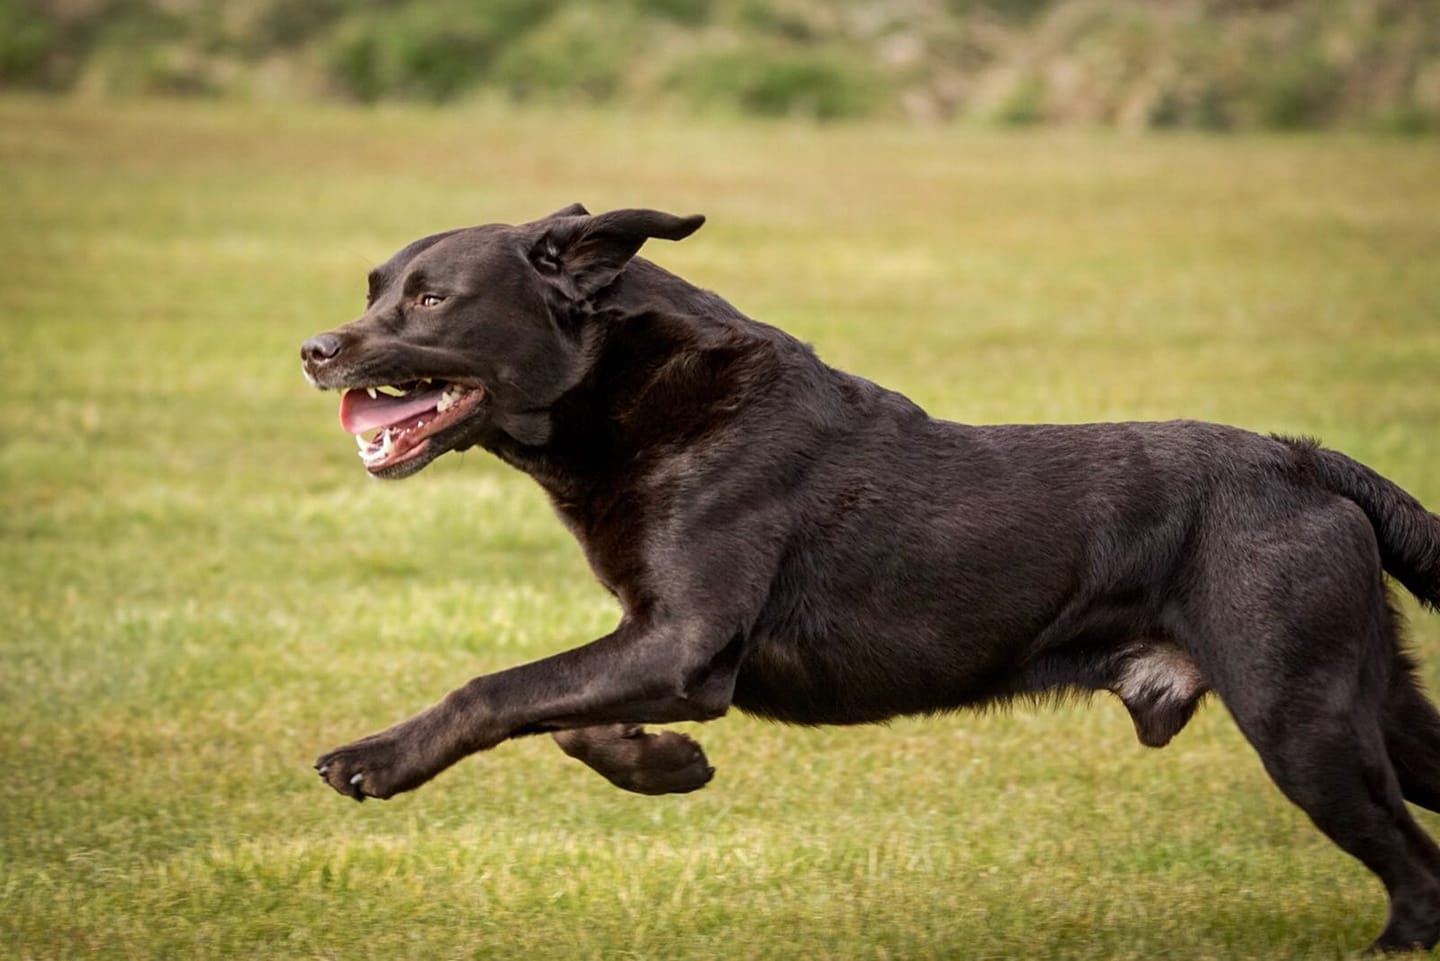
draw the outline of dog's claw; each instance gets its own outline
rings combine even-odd
[[[403,729],[397,728],[366,737],[321,755],[313,762],[325,783],[341,795],[360,801],[370,798],[387,799],[400,792],[413,789],[426,781],[434,769],[423,766],[424,759],[407,738]]]

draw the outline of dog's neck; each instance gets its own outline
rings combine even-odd
[[[527,415],[544,419],[543,442],[531,443],[503,430],[483,443],[492,453],[536,479],[560,508],[583,503],[602,493],[614,469],[663,454],[689,442],[698,425],[711,429],[732,419],[732,398],[754,394],[736,389],[735,376],[755,377],[755,371],[770,369],[777,343],[791,339],[776,329],[747,318],[729,303],[638,257],[616,281],[588,304],[574,306],[558,320],[574,340],[580,370],[575,384],[547,409]]]

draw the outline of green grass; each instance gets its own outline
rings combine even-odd
[[[1280,797],[1216,703],[1162,753],[1141,749],[1114,701],[843,730],[798,730],[732,716],[699,732],[720,774],[695,796],[654,799],[621,794],[539,738],[506,745],[391,803],[350,804],[319,785],[308,765],[315,753],[415,711],[469,676],[574,645],[610,627],[616,613],[533,485],[480,453],[450,457],[400,485],[367,481],[335,417],[335,397],[310,391],[298,375],[298,341],[359,311],[367,268],[416,235],[463,223],[529,218],[572,201],[707,212],[711,223],[690,240],[647,250],[662,263],[815,343],[824,358],[907,392],[937,414],[971,422],[1196,417],[1324,437],[1440,505],[1440,149],[1435,144],[1342,139],[1168,139],[643,121],[602,114],[264,110],[168,105],[92,106],[0,98],[0,709],[0,956],[8,958],[937,958],[1339,957],[1362,946],[1384,920],[1381,888]],[[1440,620],[1411,608],[1414,642],[1432,688],[1440,677]]]

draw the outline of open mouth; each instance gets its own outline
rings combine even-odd
[[[461,420],[481,402],[485,391],[480,387],[423,379],[402,384],[347,389],[342,396],[339,408],[340,423],[345,430],[355,436],[362,462],[370,473],[379,474],[422,457],[431,446],[430,438]]]

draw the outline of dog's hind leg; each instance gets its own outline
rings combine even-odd
[[[637,724],[610,724],[557,731],[551,735],[566,754],[581,761],[624,790],[650,795],[692,792],[710,782],[714,772],[699,744],[685,734],[668,730],[649,732]]]
[[[1401,790],[1406,800],[1432,811],[1440,812],[1440,713],[1420,689],[1409,660],[1403,654],[1398,656],[1387,697],[1384,703],[1382,719],[1386,749],[1397,774]]]
[[[1383,881],[1390,899],[1389,917],[1374,946],[1385,951],[1433,947],[1440,939],[1440,851],[1412,818],[1402,800],[1398,779],[1387,759],[1377,720],[1312,702],[1278,727],[1250,715],[1236,715],[1275,783],[1336,844],[1363,863]]]
[[[1270,692],[1274,697],[1231,696],[1231,686],[1221,679],[1215,687],[1261,758],[1268,773],[1286,796],[1305,811],[1320,830],[1379,877],[1390,896],[1390,915],[1375,947],[1388,950],[1407,950],[1417,946],[1428,948],[1440,941],[1440,851],[1409,814],[1403,802],[1398,774],[1389,760],[1376,704],[1358,702],[1355,689],[1340,678],[1310,678],[1295,686]]]
[[[1191,627],[1204,626],[1190,639],[1201,669],[1259,755],[1273,781],[1336,844],[1367,866],[1383,883],[1391,900],[1388,920],[1374,947],[1384,950],[1428,949],[1440,941],[1440,850],[1415,821],[1404,803],[1400,776],[1387,751],[1387,698],[1396,661],[1392,624],[1368,528],[1356,528],[1351,518],[1318,512],[1234,544],[1234,555],[1220,559],[1192,614]]]

